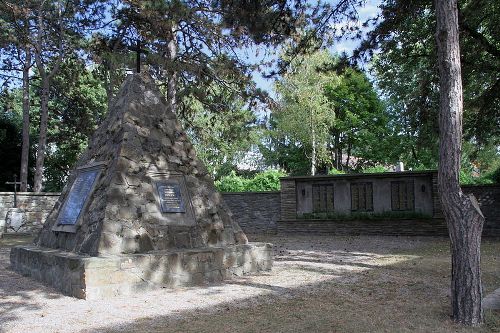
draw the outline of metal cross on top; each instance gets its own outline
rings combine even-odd
[[[143,49],[141,49],[141,43],[139,39],[137,39],[136,43],[136,47],[130,46],[128,48],[129,50],[137,52],[136,53],[136,69],[137,73],[140,73],[141,63],[141,53],[147,54],[148,52],[147,50]]]
[[[14,174],[14,181],[12,182],[5,182],[5,184],[10,185],[14,185],[14,208],[17,208],[17,185],[21,185],[22,184],[21,182],[17,182],[17,176],[18,175]]]

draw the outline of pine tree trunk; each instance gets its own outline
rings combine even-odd
[[[107,97],[107,101],[108,113],[111,108],[114,94],[114,83],[112,78],[113,74],[112,73],[112,69],[108,69],[107,72],[106,83],[105,88]]]
[[[341,156],[339,156],[339,152],[341,151],[339,147],[340,147],[340,133],[337,133],[335,137],[335,168],[338,170],[340,170]]]
[[[313,110],[311,110],[311,118],[310,122],[311,136],[312,151],[311,158],[311,174],[313,177],[316,173],[316,134],[315,132]]]
[[[471,195],[467,196],[462,192],[459,182],[462,130],[462,114],[463,110],[458,28],[458,21],[457,0],[437,0],[436,4],[438,57],[440,77],[440,104],[439,108],[440,144],[439,150],[440,154],[438,176],[438,187],[444,215],[447,223],[451,242],[452,267],[451,294],[452,316],[455,321],[467,325],[480,325],[483,321],[481,273],[480,268],[480,244],[484,219],[475,197]]]
[[[41,79],[42,83],[41,97],[40,118],[39,138],[38,145],[36,160],[36,166],[34,184],[34,192],[41,192],[43,185],[43,175],[44,163],[46,148],[47,137],[48,115],[49,84],[49,78],[44,74]]]
[[[30,88],[29,73],[31,65],[31,53],[30,46],[26,44],[25,53],[25,62],[23,68],[23,100],[22,104],[23,112],[22,140],[21,164],[20,171],[20,183],[21,181],[20,190],[22,192],[26,192],[27,190],[28,169],[29,155],[29,143],[30,135],[29,137],[30,123],[29,113],[30,111]]]
[[[170,40],[167,46],[169,73],[168,81],[167,86],[167,96],[168,108],[174,113],[176,113],[177,105],[176,101],[177,79],[177,72],[175,69],[175,61],[177,57],[177,42],[175,32],[175,24],[172,28],[172,35]]]
[[[50,62],[53,64],[52,70],[48,71],[45,67],[42,55],[44,49],[45,43],[43,39],[43,35],[45,31],[44,16],[45,16],[44,9],[45,1],[41,1],[37,16],[37,25],[38,31],[34,48],[35,61],[41,78],[40,117],[39,140],[37,150],[35,175],[34,180],[34,192],[41,192],[43,185],[43,180],[44,162],[46,150],[48,119],[48,109],[50,82],[53,76],[58,72],[64,56],[64,44],[63,21],[61,17],[61,4],[57,1],[58,15],[58,29],[59,33],[58,58]]]

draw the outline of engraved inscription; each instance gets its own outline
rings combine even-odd
[[[182,197],[180,186],[178,183],[157,183],[157,187],[158,193],[160,199],[161,211],[165,213],[168,212],[180,212],[185,213],[185,208],[184,201]]]
[[[99,169],[88,170],[80,171],[71,187],[70,192],[58,216],[58,225],[73,225],[77,222],[78,218],[93,187],[95,181],[100,171]]]

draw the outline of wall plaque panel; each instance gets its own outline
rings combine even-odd
[[[157,182],[157,187],[160,203],[162,213],[186,213],[185,204],[179,183],[171,182]]]
[[[195,225],[196,221],[189,191],[187,187],[185,176],[180,173],[168,172],[158,173],[149,174],[153,182],[153,189],[156,199],[158,212],[162,216],[154,215],[156,222],[162,225],[191,226]]]
[[[101,171],[98,167],[97,168],[80,170],[77,175],[75,180],[72,185],[69,193],[58,216],[57,223],[59,225],[75,225],[86,202],[94,186],[96,180]]]

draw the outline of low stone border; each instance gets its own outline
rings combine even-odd
[[[394,219],[350,220],[301,219],[294,220],[278,221],[277,226],[278,234],[295,234],[299,233],[304,234],[323,234],[346,235],[380,235],[403,236],[448,236],[447,227],[443,219]]]
[[[215,282],[219,282],[232,276],[239,276],[260,271],[270,270],[272,265],[272,245],[265,243],[250,243],[245,245],[171,251],[159,251],[141,254],[101,257],[84,256],[64,251],[34,246],[18,246],[11,249],[10,259],[12,268],[16,271],[41,281],[54,287],[67,295],[84,299],[100,299],[113,296],[133,294],[137,292],[165,287],[176,287],[198,285]]]

